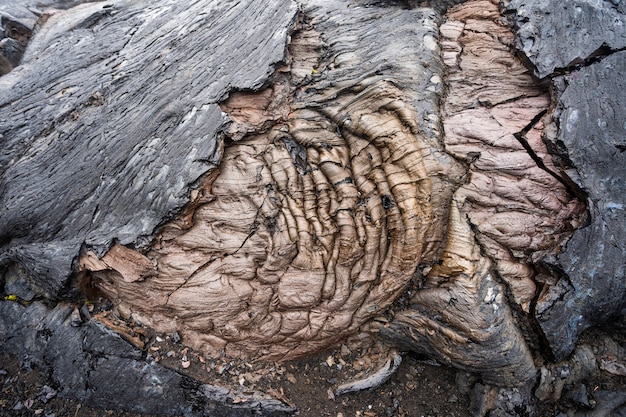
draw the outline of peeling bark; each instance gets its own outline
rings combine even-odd
[[[192,211],[183,219],[165,225],[148,257],[154,261],[156,276],[138,280],[105,261],[103,267],[82,265],[87,270],[115,270],[94,274],[97,286],[134,316],[162,331],[180,330],[187,343],[210,352],[267,359],[290,359],[322,349],[357,332],[369,319],[382,313],[406,286],[419,263],[434,263],[442,250],[450,196],[463,173],[460,165],[444,153],[437,139],[437,119],[420,125],[416,108],[411,105],[418,97],[426,102],[419,107],[436,115],[436,93],[422,94],[418,89],[437,77],[441,68],[434,65],[418,75],[410,65],[437,62],[435,14],[427,11],[403,12],[385,16],[399,39],[412,38],[416,46],[431,38],[419,57],[416,50],[401,58],[402,49],[370,43],[366,35],[379,19],[368,10],[326,5],[304,10],[314,24],[297,30],[292,37],[289,60],[292,67],[280,68],[268,87],[256,93],[233,93],[221,106],[232,120],[219,173],[200,190]],[[335,13],[360,24],[338,27],[327,22]],[[421,20],[427,23],[418,33],[409,27],[408,21]]]
[[[496,1],[472,1],[452,8],[441,27],[443,56],[448,72],[445,81],[448,87],[443,112],[446,150],[469,165],[468,181],[454,193],[446,250],[440,261],[426,276],[425,288],[413,297],[411,309],[396,315],[389,328],[382,329],[382,334],[408,347],[460,368],[479,373],[486,383],[501,385],[521,385],[533,377],[535,370],[526,342],[511,309],[517,308],[529,313],[537,294],[534,263],[558,251],[560,246],[582,222],[585,206],[567,191],[564,185],[539,166],[516,136],[523,134],[534,155],[553,168],[541,139],[543,123],[531,122],[549,106],[548,93],[533,81],[530,73],[512,53],[513,34],[503,26]],[[533,344],[536,336],[527,335]]]
[[[266,360],[286,360],[314,353],[355,335],[376,334],[386,341],[481,376],[485,384],[524,385],[537,375],[532,353],[544,339],[557,360],[569,355],[581,330],[624,313],[624,238],[623,107],[616,75],[624,72],[623,33],[616,29],[604,49],[550,52],[544,32],[532,33],[540,24],[526,16],[521,1],[473,0],[450,8],[444,16],[436,7],[383,7],[377,2],[308,1],[194,2],[120,0],[80,4],[70,10],[46,13],[35,25],[32,10],[20,17],[1,8],[0,94],[0,258],[2,289],[29,302],[43,296],[52,303],[77,291],[74,274],[112,299],[121,318],[133,318],[161,332],[179,331],[187,344],[210,354]],[[566,13],[591,10],[579,24],[623,18],[624,10],[579,2]],[[23,314],[55,320],[61,338],[70,331],[64,307],[49,311],[36,303]],[[107,330],[92,324],[70,337],[96,337]],[[393,305],[415,281],[417,289],[408,306]],[[225,393],[209,386],[220,405],[231,406]],[[516,47],[527,55],[536,78],[515,54]],[[5,322],[0,333],[7,340],[18,330]],[[506,28],[503,13],[515,24],[516,34]],[[13,318],[23,312],[0,302]],[[141,366],[134,352],[124,359]],[[19,49],[35,31],[26,51]],[[608,97],[603,102],[589,91]],[[549,75],[550,83],[536,81]]]

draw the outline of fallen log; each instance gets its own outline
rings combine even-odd
[[[529,33],[543,24],[525,18],[522,2],[470,1],[447,9],[357,2],[197,1],[184,5],[171,1],[120,1],[77,4],[68,10],[26,11],[39,19],[37,24],[16,18],[19,7],[0,9],[6,44],[31,40],[21,56],[2,51],[6,64],[0,82],[0,203],[0,259],[3,292],[27,303],[44,298],[48,304],[85,298],[80,292],[96,290],[114,302],[116,318],[138,321],[159,332],[180,332],[185,343],[209,355],[283,361],[309,355],[358,335],[375,335],[391,344],[479,375],[486,384],[519,387],[538,377],[536,355],[559,360],[567,358],[584,328],[624,317],[623,166],[622,85],[614,80],[624,63],[620,31],[601,49],[581,61],[550,52],[543,34],[531,46]],[[28,308],[5,302],[6,318],[38,315],[68,326],[66,307],[48,310],[36,303]],[[234,411],[232,399],[214,387],[202,402]],[[585,14],[592,17],[623,19],[623,10],[598,7]],[[516,55],[516,46],[533,62],[536,78]],[[1,335],[6,342],[19,332],[8,320]],[[80,399],[106,406],[110,393]],[[74,335],[94,338],[94,323]],[[546,64],[547,57],[558,56],[568,67]],[[288,406],[275,404],[277,413],[293,412]],[[590,91],[600,91],[608,98],[601,103]],[[51,373],[61,384],[73,379]],[[518,32],[507,29],[504,13]],[[548,76],[553,89],[537,80]],[[119,363],[141,360],[131,354]]]

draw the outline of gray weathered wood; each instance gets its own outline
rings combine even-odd
[[[0,80],[0,140],[3,151],[0,157],[0,264],[17,261],[33,276],[47,276],[40,284],[51,297],[58,293],[71,273],[73,261],[83,243],[105,250],[113,239],[140,246],[157,225],[187,202],[190,187],[200,176],[215,167],[221,152],[220,131],[228,124],[217,103],[234,90],[259,88],[284,56],[286,40],[297,10],[294,3],[280,1],[232,2],[162,0],[155,2],[119,1],[86,4],[50,16],[28,48],[21,65]]]
[[[566,4],[529,0],[515,0],[507,3],[507,9],[517,34],[517,45],[533,66],[538,77],[548,77],[553,87],[555,104],[552,133],[545,137],[558,157],[557,163],[572,180],[586,194],[589,211],[589,225],[576,232],[556,262],[550,262],[550,268],[563,269],[564,277],[538,300],[536,314],[545,335],[557,359],[562,359],[571,353],[580,334],[590,326],[623,324],[626,302],[626,217],[625,213],[626,201],[626,86],[624,79],[626,67],[626,10],[622,1],[571,1]]]

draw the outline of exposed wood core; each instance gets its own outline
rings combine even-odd
[[[218,173],[194,194],[193,212],[163,226],[156,243],[146,256],[154,262],[153,271],[146,271],[144,261],[137,262],[138,271],[128,270],[126,260],[132,257],[116,247],[101,259],[102,264],[82,262],[85,268],[94,271],[95,283],[121,307],[132,312],[134,317],[164,331],[179,330],[186,342],[205,351],[271,359],[288,359],[321,349],[357,332],[371,318],[382,313],[404,289],[420,263],[434,263],[442,253],[449,200],[463,173],[462,167],[445,154],[430,126],[421,127],[411,95],[398,88],[417,76],[410,63],[391,64],[384,52],[378,68],[364,65],[364,52],[351,57],[341,49],[349,46],[345,36],[323,41],[321,34],[310,26],[294,31],[289,48],[290,66],[277,70],[270,86],[257,92],[235,92],[221,106],[232,120]],[[435,39],[434,13],[414,12],[416,16],[431,22],[415,40]],[[430,46],[431,61],[437,58],[437,49]],[[365,23],[375,24],[375,18],[363,15]],[[398,31],[409,32],[406,22]],[[82,258],[86,261],[95,255],[89,253]]]
[[[510,309],[510,304],[516,304],[528,313],[532,302],[538,298],[533,264],[546,255],[557,252],[573,230],[582,224],[585,206],[567,191],[564,185],[537,163],[532,157],[541,157],[545,166],[554,168],[541,137],[543,124],[532,121],[550,105],[547,91],[535,84],[529,72],[513,54],[511,46],[513,35],[501,24],[497,1],[478,0],[467,2],[451,9],[441,27],[443,59],[448,70],[446,81],[448,89],[442,110],[446,151],[469,164],[469,180],[455,192],[451,206],[447,245],[440,263],[427,273],[424,289],[415,294],[410,308],[396,315],[391,325],[381,330],[383,336],[413,350],[459,368],[479,373],[485,382],[500,385],[522,384],[532,378],[535,372],[532,358]],[[520,131],[535,151],[531,156],[516,136]],[[505,295],[511,292],[513,300]]]
[[[429,9],[387,9],[384,17],[390,41],[384,47],[370,38],[381,17],[374,8],[325,3],[303,6],[303,16],[289,43],[287,61],[261,90],[233,92],[220,106],[230,119],[220,165],[191,196],[191,202],[182,215],[162,226],[152,246],[144,254],[117,244],[102,258],[89,251],[81,257],[80,268],[91,272],[92,281],[112,299],[121,311],[161,331],[178,330],[188,344],[209,353],[283,361],[317,351],[361,332],[401,294],[415,273],[423,273],[423,286],[412,299],[412,305],[379,332],[384,338],[461,368],[481,373],[486,381],[512,385],[530,379],[535,371],[530,352],[508,306],[512,301],[527,312],[537,294],[532,263],[555,252],[580,222],[584,208],[546,168],[556,172],[541,141],[543,124],[535,118],[549,106],[549,97],[511,52],[512,34],[502,26],[496,1],[470,1],[451,9],[439,33],[437,13]],[[332,20],[337,16],[349,24],[339,25]]]

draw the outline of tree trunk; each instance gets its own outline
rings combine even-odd
[[[192,2],[127,0],[108,2],[51,2],[43,13],[27,3],[1,5],[0,92],[0,265],[4,296],[0,341],[9,353],[25,348],[81,401],[99,406],[124,408],[133,401],[109,387],[94,393],[87,388],[132,369],[141,405],[133,411],[153,413],[151,375],[159,375],[171,414],[201,415],[209,410],[236,415],[287,415],[295,410],[258,392],[234,405],[231,391],[187,379],[155,363],[145,368],[141,353],[95,319],[73,327],[68,304],[85,298],[81,291],[96,290],[115,304],[110,317],[138,321],[159,332],[179,332],[186,344],[208,355],[283,361],[310,355],[359,335],[375,335],[385,343],[479,375],[485,384],[520,387],[538,378],[538,359],[565,360],[586,328],[611,321],[623,323],[626,242],[623,208],[626,202],[624,74],[625,21],[623,8],[579,1],[570,9],[531,0],[471,0],[458,5],[372,2],[255,0],[240,2],[201,0]],[[95,354],[110,358],[89,374],[82,371]],[[577,39],[581,29],[589,30],[589,37]],[[36,323],[50,331],[44,339]]]

